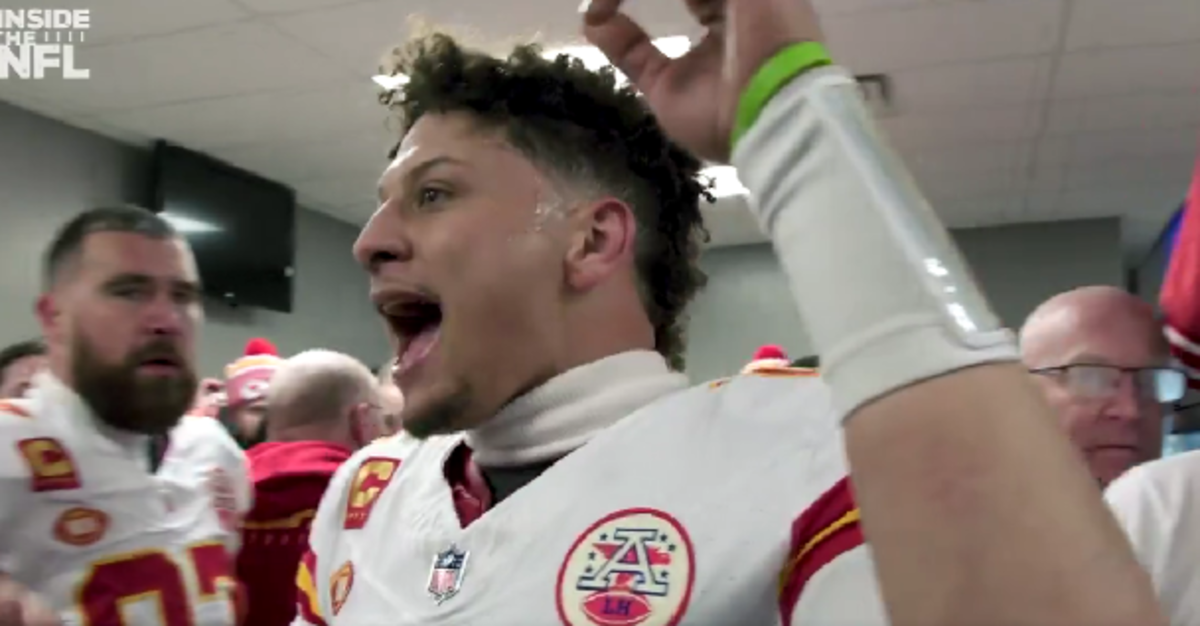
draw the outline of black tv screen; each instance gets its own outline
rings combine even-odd
[[[243,305],[291,313],[293,300],[295,197],[293,189],[199,153],[160,141],[155,147],[153,161],[154,209],[172,223],[194,249],[205,293],[233,305]]]

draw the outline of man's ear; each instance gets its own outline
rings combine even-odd
[[[62,315],[57,296],[50,292],[40,294],[35,304],[35,314],[42,332],[48,343],[58,343],[62,330]]]
[[[574,288],[581,291],[589,289],[600,282],[633,255],[637,227],[634,213],[628,205],[615,198],[605,199],[577,208],[573,215],[573,225],[576,229],[565,260],[567,282]]]
[[[361,447],[370,443],[379,437],[382,433],[378,423],[376,407],[367,402],[359,402],[351,407],[349,417],[350,436]]]

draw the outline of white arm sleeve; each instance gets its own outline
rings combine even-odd
[[[861,99],[855,79],[843,69],[833,66],[806,71],[778,91],[734,149],[733,164],[751,195],[750,206],[775,247],[810,339],[821,356],[823,377],[831,387],[840,412],[847,415],[866,402],[912,384],[967,367],[995,361],[1015,361],[1017,356],[1010,332],[1004,330],[975,285],[954,244],[900,160],[883,139]]]
[[[1139,560],[1149,573],[1164,609],[1173,626],[1193,626],[1200,623],[1200,453],[1189,453],[1134,468],[1112,483],[1105,494],[1105,498],[1131,542]]]
[[[793,610],[790,622],[792,626],[816,625],[821,626],[887,626],[889,623],[877,582],[873,560],[868,546],[860,546],[849,551],[822,567],[806,585]]]

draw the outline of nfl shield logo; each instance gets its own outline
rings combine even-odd
[[[442,603],[456,595],[461,588],[469,553],[451,545],[448,549],[434,556],[428,583],[427,590],[438,604]]]

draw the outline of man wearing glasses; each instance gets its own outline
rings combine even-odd
[[[1179,400],[1187,387],[1184,373],[1171,367],[1168,346],[1152,306],[1115,287],[1094,286],[1080,288],[1054,296],[1036,309],[1021,330],[1022,358],[1057,413],[1066,432],[1084,457],[1094,477],[1103,488],[1133,466],[1160,456],[1163,417],[1170,404]]]

